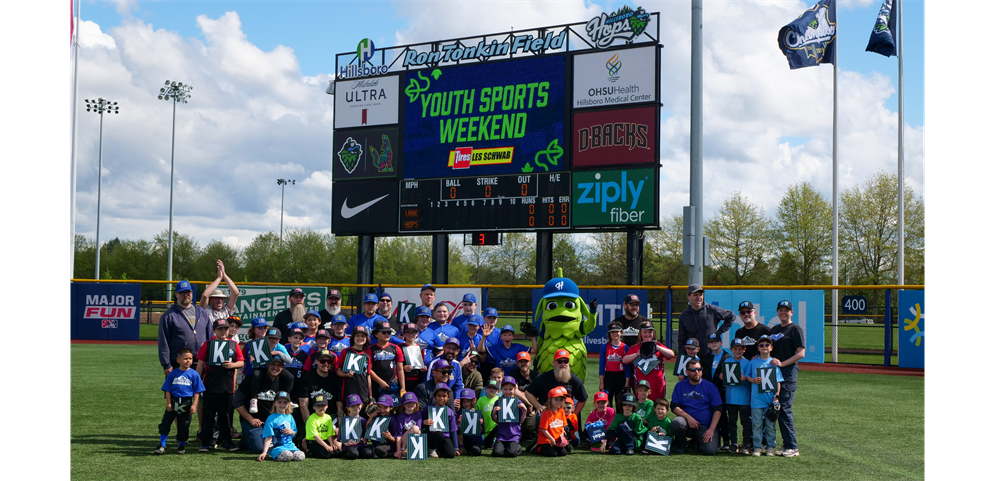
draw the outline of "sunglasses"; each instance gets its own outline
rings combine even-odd
[[[557,359],[556,364],[569,364],[569,360],[558,360]]]
[[[702,371],[702,368],[687,368],[686,371],[689,372],[697,372]]]
[[[764,344],[757,344],[757,346],[758,348],[763,347],[771,347],[771,344],[767,343],[762,343]]]
[[[751,312],[753,312],[750,310],[744,310],[739,312],[740,315],[747,315]]]
[[[323,359],[318,361],[319,364],[331,364],[332,362],[332,361],[327,359]]]

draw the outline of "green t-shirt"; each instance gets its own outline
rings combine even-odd
[[[620,409],[616,414],[609,427],[608,431],[611,432],[616,430],[620,424],[625,423],[632,429],[634,437],[634,442],[636,450],[641,449],[645,433],[649,430],[644,423],[642,418],[635,412],[626,418]]]
[[[662,420],[658,419],[655,413],[653,413],[646,418],[647,429],[651,432],[654,427],[659,427],[660,434],[663,434],[671,438],[670,425],[671,427],[671,420],[669,416],[665,416]]]
[[[335,430],[333,418],[327,414],[320,416],[316,413],[312,413],[306,421],[306,440],[312,441],[319,437],[324,440],[327,440],[335,435]]]
[[[480,410],[484,420],[484,432],[485,436],[490,433],[497,424],[496,422],[492,420],[491,413],[499,397],[496,394],[493,398],[489,398],[486,394],[476,401],[475,409]]]
[[[641,418],[646,419],[649,417],[655,417],[654,412],[654,400],[648,399],[640,404],[636,410],[636,414]]]

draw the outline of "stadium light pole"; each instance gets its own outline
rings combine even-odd
[[[98,149],[98,180],[96,230],[95,239],[96,248],[95,271],[94,279],[100,280],[100,248],[99,235],[100,215],[101,193],[102,165],[102,126],[104,113],[110,113],[119,114],[118,102],[112,102],[103,98],[99,98],[95,100],[85,99],[87,112],[93,112],[100,115]]]
[[[172,101],[173,105],[172,124],[171,159],[170,182],[169,220],[168,235],[168,250],[167,273],[168,288],[171,292],[172,284],[173,238],[173,196],[175,145],[175,126],[176,102],[187,104],[190,97],[191,85],[185,85],[181,82],[166,80],[165,87],[161,87],[158,97],[161,100]]]
[[[295,185],[295,180],[291,179],[290,180],[281,178],[277,180],[277,184],[281,186],[281,212],[280,235],[280,241],[282,245],[283,229],[284,203],[285,193],[285,188],[287,184]]]

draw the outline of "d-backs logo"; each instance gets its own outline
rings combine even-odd
[[[619,79],[618,72],[621,70],[622,64],[616,52],[606,63],[606,67],[609,73],[608,80],[611,82],[615,82]]]
[[[577,129],[578,152],[584,152],[590,149],[595,149],[605,147],[627,147],[629,151],[636,148],[649,149],[648,138],[649,125],[630,122],[607,123]]]
[[[610,15],[603,13],[598,17],[593,18],[586,24],[586,30],[589,37],[599,49],[610,46],[615,39],[623,39],[629,44],[644,31],[650,20],[650,16],[641,6],[633,10],[628,6],[624,6]]]
[[[362,146],[357,143],[352,137],[348,137],[340,150],[337,154],[341,162],[347,173],[352,174],[359,162],[363,154]]]

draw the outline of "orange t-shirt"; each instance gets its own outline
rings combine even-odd
[[[539,425],[540,430],[546,429],[552,437],[556,439],[563,434],[566,423],[565,410],[561,408],[554,412],[550,409],[545,410],[542,414]],[[539,433],[537,445],[551,444],[549,440],[545,436]]]

